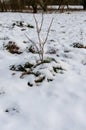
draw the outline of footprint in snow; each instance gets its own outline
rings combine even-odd
[[[5,95],[5,91],[1,90],[0,91],[0,96]]]
[[[9,107],[5,109],[5,112],[11,115],[14,115],[19,113],[19,108],[16,106],[12,107]]]

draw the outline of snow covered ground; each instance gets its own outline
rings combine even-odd
[[[83,9],[83,6],[81,5],[75,6],[77,5],[73,6],[75,5],[69,5],[69,9]],[[47,6],[48,9],[58,9],[60,7],[56,5],[57,6],[53,5],[55,6]],[[65,10],[67,7],[68,6],[65,6]]]
[[[39,84],[35,83],[36,78],[33,74],[29,75],[25,75],[23,79],[19,78],[22,72],[18,71],[13,71],[9,69],[13,65],[20,65],[24,64],[28,61],[33,64],[38,60],[38,54],[34,54],[28,51],[28,49],[31,45],[26,36],[27,34],[32,40],[36,41],[37,37],[35,28],[35,24],[32,14],[18,13],[0,13],[0,130],[59,130],[86,130],[86,12],[82,12],[71,12],[67,13],[67,12],[59,14],[60,13],[54,14],[44,14],[44,22],[42,30],[42,37],[44,38],[46,35],[47,29],[53,16],[54,20],[52,25],[47,43],[45,47],[45,58],[55,58],[51,63],[41,65],[34,69],[34,71],[39,71],[46,76],[43,82]],[[14,42],[20,48],[19,51],[23,53],[20,54],[12,54],[8,51],[6,47],[9,42]],[[62,70],[57,71],[57,73],[54,72],[53,67],[58,67],[58,66],[62,68]],[[41,14],[35,14],[40,24]],[[28,82],[32,83],[34,87],[28,86]],[[34,28],[27,27],[28,24],[34,26]],[[23,26],[20,26],[20,21],[23,21]],[[47,80],[50,79],[50,82]]]

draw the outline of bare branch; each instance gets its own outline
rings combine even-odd
[[[37,32],[39,32],[39,29],[38,22],[34,14],[33,13],[33,17],[35,21]]]
[[[41,23],[39,31],[41,32],[43,24],[44,19],[43,14],[42,12],[42,16]]]
[[[29,41],[33,44],[34,44],[34,45],[36,48],[38,52],[39,50],[36,44],[33,40],[29,38],[29,35],[28,37],[26,33],[25,35]]]
[[[35,45],[35,43],[31,38],[30,40],[29,35],[28,37],[26,33],[25,35],[29,41]]]
[[[46,37],[43,44],[45,44],[47,41],[50,31],[54,18],[53,17],[48,28]]]
[[[34,45],[36,48],[38,52],[40,60],[41,60],[40,50],[41,49],[37,47],[39,46],[36,45],[36,41],[35,43],[31,38],[30,40],[29,35],[28,37],[26,33],[25,35],[29,41],[33,44],[34,44]]]
[[[40,33],[42,29],[44,19],[43,14],[42,12],[42,15],[41,24],[39,28],[38,22],[34,14],[33,15],[36,25],[37,32]]]
[[[41,46],[41,42],[40,33],[40,29],[38,25],[38,22],[34,14],[33,15],[35,21],[37,34],[39,42],[40,48]]]

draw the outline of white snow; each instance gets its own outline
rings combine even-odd
[[[14,71],[10,70],[10,65],[16,65],[23,64],[27,62],[35,63],[38,58],[37,54],[28,53],[26,48],[32,45],[25,35],[26,34],[35,41],[37,41],[36,31],[35,28],[28,28],[25,26],[23,27],[24,31],[21,31],[22,28],[17,26],[12,27],[12,24],[18,21],[24,21],[24,25],[30,24],[36,26],[32,14],[24,13],[0,13],[0,130],[86,130],[86,49],[82,48],[75,48],[71,45],[74,43],[80,43],[86,47],[86,12],[82,11],[80,12],[69,12],[50,14],[44,14],[44,22],[42,30],[42,37],[44,38],[46,34],[47,29],[53,16],[54,19],[49,36],[47,43],[45,47],[45,58],[47,57],[54,58],[57,62],[53,61],[49,64],[45,64],[41,65],[34,69],[34,71],[40,70],[46,77],[54,80],[48,83],[46,78],[41,84],[36,84],[34,81],[36,76],[32,75],[25,75],[23,79],[19,78],[22,72]],[[19,55],[17,54],[12,54],[8,52],[4,46],[8,44],[9,41],[13,41],[19,46],[23,53]],[[52,71],[52,66],[57,67],[61,67],[64,69],[61,74],[60,72],[56,73]],[[50,54],[48,50],[52,48],[57,52],[54,54]],[[40,23],[41,14],[36,14],[36,17]],[[28,81],[34,84],[32,88],[27,85]]]
[[[68,5],[69,9],[83,9],[83,6],[81,5],[76,5],[78,6],[74,5],[69,5],[69,7]],[[60,7],[58,5],[55,5],[51,6],[47,6],[48,9],[58,9]],[[66,4],[65,6],[65,10],[67,8]]]

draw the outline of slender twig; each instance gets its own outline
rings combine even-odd
[[[36,18],[34,14],[33,15],[35,22],[36,26],[36,30],[39,42],[40,47],[41,49],[41,41],[40,34],[40,30],[37,19]]]
[[[34,45],[36,48],[39,55],[40,61],[41,59],[40,50],[37,45],[36,42],[35,42],[31,39],[30,39],[29,35],[28,37],[26,33],[25,35],[29,41],[33,44],[34,44]]]
[[[54,19],[53,17],[50,23],[49,28],[48,28],[46,37],[44,41],[44,45],[46,43],[48,38],[51,27]]]
[[[25,35],[29,41],[35,45],[36,46],[34,41],[31,39],[30,38],[26,33]]]
[[[42,17],[41,21],[40,30],[39,31],[41,32],[43,24],[44,19],[43,14],[42,12]]]

